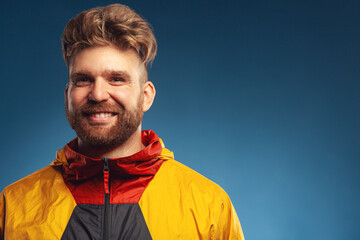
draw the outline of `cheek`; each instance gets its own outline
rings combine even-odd
[[[87,101],[87,94],[83,91],[79,91],[79,89],[72,89],[74,90],[70,90],[67,95],[67,104],[70,111],[77,108],[77,107],[81,105],[85,102]]]
[[[117,91],[110,94],[113,99],[119,104],[123,106],[127,109],[129,109],[129,107],[132,107],[136,105],[137,101],[137,97],[139,94],[139,93],[134,91],[120,90],[122,91]]]

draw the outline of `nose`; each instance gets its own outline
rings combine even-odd
[[[99,80],[95,80],[92,85],[92,88],[90,93],[89,94],[89,100],[97,102],[100,102],[108,100],[110,96],[108,90],[109,90],[107,87],[106,81]]]

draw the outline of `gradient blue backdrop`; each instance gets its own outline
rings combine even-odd
[[[360,82],[360,1],[198,1],[127,0],[118,2],[127,4],[149,20],[154,27],[159,46],[158,55],[149,74],[157,89],[156,101],[144,119],[144,129],[154,129],[174,153],[177,160],[189,166],[221,185],[230,195],[239,217],[247,240],[332,239],[360,239],[360,193],[359,98]],[[0,60],[1,94],[0,184],[1,188],[49,164],[55,158],[55,152],[75,136],[65,119],[63,93],[67,79],[67,69],[62,59],[60,41],[62,31],[68,20],[82,10],[114,2],[89,0],[77,1],[5,1],[1,0],[0,20],[1,28]]]

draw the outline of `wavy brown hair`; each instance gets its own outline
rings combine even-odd
[[[125,50],[131,48],[135,50],[145,65],[151,64],[155,57],[157,49],[157,44],[150,24],[143,18],[128,7],[120,4],[113,4],[105,7],[98,7],[84,11],[80,13],[69,21],[64,30],[62,37],[62,50],[64,59],[68,67],[76,54],[83,49],[95,46],[100,46],[113,45]]]

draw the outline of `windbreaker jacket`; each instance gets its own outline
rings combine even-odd
[[[155,133],[151,131],[142,131],[142,142],[146,147],[141,151],[131,156],[117,159],[92,159],[76,152],[76,139],[57,152],[57,157],[52,164],[20,180],[5,188],[1,194],[0,203],[0,239],[14,240],[33,239],[79,239],[83,240],[92,239],[100,240],[115,239],[157,239],[161,240],[184,239],[244,239],[238,218],[229,198],[225,192],[217,185],[204,177],[173,159],[173,153],[166,149]]]

